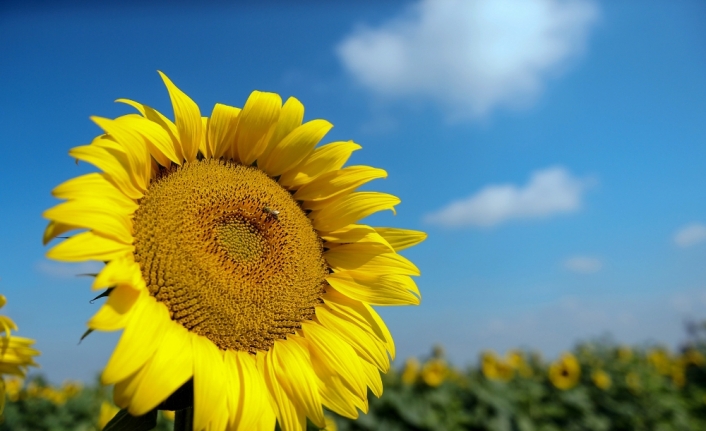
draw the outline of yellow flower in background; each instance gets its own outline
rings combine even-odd
[[[401,377],[401,379],[404,384],[411,385],[415,383],[419,375],[421,367],[420,361],[415,358],[408,358],[405,364]]]
[[[526,361],[525,356],[523,352],[519,350],[511,350],[506,353],[505,358],[506,363],[510,365],[521,377],[527,378],[531,377],[533,373],[532,369]]]
[[[670,372],[671,377],[674,384],[679,388],[685,387],[686,381],[686,373],[685,364],[681,361],[675,361],[672,365]]]
[[[432,387],[436,387],[443,383],[447,376],[449,370],[445,361],[438,358],[432,358],[425,363],[421,372],[421,377],[425,384]]]
[[[549,378],[553,385],[559,389],[566,390],[573,388],[579,381],[581,374],[580,364],[574,355],[570,353],[564,353],[559,359],[551,364],[549,368]]]
[[[671,356],[667,350],[661,348],[657,348],[650,351],[647,355],[647,359],[650,364],[657,370],[657,372],[663,375],[668,375],[671,373],[672,365],[672,360]]]
[[[612,380],[609,374],[603,370],[594,370],[591,375],[591,379],[598,388],[602,390],[608,390],[612,385]]]
[[[62,390],[66,397],[70,398],[75,396],[79,394],[82,389],[82,385],[80,382],[70,381],[65,381],[62,385]]]
[[[101,172],[83,175],[59,185],[52,194],[66,201],[43,213],[50,221],[44,236],[45,243],[68,231],[83,229],[47,252],[50,258],[70,262],[94,260],[108,262],[92,284],[95,289],[112,288],[107,301],[87,324],[92,330],[124,331],[101,377],[104,384],[114,384],[114,401],[135,416],[147,413],[193,377],[194,393],[194,429],[274,429],[276,419],[284,431],[302,430],[307,417],[319,427],[325,426],[322,406],[350,419],[367,410],[367,388],[379,397],[383,390],[379,371],[386,372],[396,351],[388,329],[371,305],[419,304],[421,294],[411,276],[420,275],[415,265],[397,253],[426,239],[422,232],[357,224],[359,220],[381,210],[392,210],[401,201],[393,195],[369,191],[355,192],[360,185],[387,175],[384,170],[365,166],[343,166],[353,151],[361,147],[349,140],[315,147],[333,125],[323,119],[302,123],[305,107],[294,97],[282,105],[280,95],[254,91],[241,109],[216,103],[210,117],[204,117],[193,101],[162,74],[174,108],[175,123],[148,106],[120,99],[140,112],[112,119],[92,118],[105,131],[90,144],[71,149],[70,156],[97,166]]]
[[[642,390],[642,385],[640,377],[636,372],[630,372],[626,374],[625,381],[627,386],[633,394],[637,394]]]
[[[481,369],[483,374],[487,379],[506,382],[512,379],[514,375],[514,370],[512,366],[501,359],[498,356],[495,352],[490,351],[482,352],[481,359]]]
[[[164,418],[169,421],[174,422],[175,418],[175,412],[170,410],[161,410],[161,413]]]
[[[103,430],[110,420],[119,412],[119,408],[110,403],[106,401],[103,401],[100,409],[99,416],[97,422],[97,430]]]
[[[684,361],[689,364],[699,367],[703,367],[706,363],[706,357],[699,351],[693,348],[689,348],[684,352],[683,357]]]
[[[16,378],[10,378],[5,381],[5,388],[7,397],[11,402],[15,402],[19,400],[24,383],[22,379]]]
[[[2,336],[0,336],[0,416],[4,410],[6,387],[3,375],[11,375],[24,378],[27,372],[28,366],[37,366],[33,358],[41,353],[31,347],[36,342],[31,339],[11,335],[11,330],[18,330],[17,326],[12,319],[6,316],[0,316],[0,332],[2,332]],[[0,294],[0,309],[7,303],[6,298]]]
[[[617,350],[617,355],[619,360],[622,362],[626,363],[633,359],[633,352],[631,348],[626,346],[620,346]]]

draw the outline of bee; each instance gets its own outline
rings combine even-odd
[[[280,212],[279,210],[276,210],[266,206],[263,209],[264,212],[271,215],[277,220],[278,220],[278,216]]]

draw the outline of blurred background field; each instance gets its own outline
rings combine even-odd
[[[618,345],[609,340],[582,343],[553,360],[545,359],[540,352],[515,349],[500,355],[492,351],[483,352],[477,366],[458,368],[447,362],[442,348],[437,346],[427,357],[409,359],[383,376],[384,392],[380,399],[369,393],[370,411],[355,421],[329,414],[327,430],[356,431],[390,430],[395,431],[420,430],[438,431],[465,430],[512,431],[607,430],[675,430],[694,431],[706,429],[706,340],[703,336],[706,326],[695,327],[689,342],[676,351],[660,346],[636,346]],[[39,376],[23,382],[15,379],[7,382],[7,404],[0,430],[31,431],[99,430],[119,411],[112,403],[109,388],[93,383],[66,382],[59,386],[49,384]],[[161,411],[156,430],[172,430],[173,412]],[[318,429],[309,423],[310,431]]]

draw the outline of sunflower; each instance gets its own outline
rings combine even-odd
[[[561,390],[567,390],[573,388],[579,381],[581,374],[581,368],[579,362],[573,354],[569,353],[564,353],[561,357],[550,365],[549,370],[549,379],[555,387]]]
[[[3,335],[0,338],[0,416],[4,410],[5,398],[5,382],[2,376],[7,375],[12,375],[20,378],[24,378],[27,372],[28,366],[37,366],[33,358],[41,353],[31,347],[35,340],[11,335],[11,330],[18,330],[17,326],[12,319],[6,316],[0,316],[0,331]],[[0,309],[6,304],[6,298],[0,294]]]
[[[416,382],[420,372],[421,366],[419,360],[413,357],[406,360],[405,365],[403,371],[401,375],[401,380],[404,384],[408,385],[412,385]]]
[[[595,385],[600,389],[605,391],[609,389],[612,385],[612,379],[608,373],[601,369],[596,369],[591,374],[591,378]]]
[[[367,388],[379,397],[383,389],[379,371],[386,372],[395,353],[392,336],[372,306],[418,304],[421,296],[411,276],[420,275],[417,267],[397,252],[425,240],[425,233],[403,229],[371,227],[357,221],[379,211],[393,209],[401,200],[389,194],[355,189],[371,180],[386,177],[386,171],[366,166],[342,166],[359,146],[350,140],[316,146],[333,125],[321,118],[303,123],[304,106],[293,97],[283,103],[278,94],[254,91],[241,109],[216,103],[210,117],[202,117],[197,105],[160,72],[171,98],[175,122],[146,105],[120,98],[139,112],[114,119],[91,118],[105,132],[87,145],[71,149],[70,156],[94,165],[101,171],[71,179],[53,190],[54,197],[67,200],[43,213],[50,221],[45,233],[45,242],[71,230],[82,230],[50,249],[48,257],[63,261],[99,260],[107,263],[94,280],[94,289],[110,289],[107,301],[88,322],[89,330],[124,331],[103,372],[102,382],[114,386],[114,402],[134,416],[145,415],[185,384],[193,382],[193,430],[273,430],[276,420],[284,431],[304,429],[307,417],[320,428],[326,425],[322,406],[350,419],[367,410]]]
[[[439,358],[432,358],[425,363],[422,369],[421,374],[422,379],[429,387],[436,387],[442,384],[449,374],[449,369],[445,361]]]
[[[513,379],[515,370],[513,366],[509,363],[503,360],[493,351],[486,351],[481,354],[481,370],[486,379],[507,382]]]

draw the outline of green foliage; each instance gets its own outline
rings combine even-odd
[[[383,377],[384,393],[381,398],[369,397],[370,410],[355,421],[335,416],[338,431],[453,431],[457,430],[478,431],[601,431],[626,430],[685,431],[706,429],[706,342],[697,337],[677,354],[661,347],[630,348],[617,346],[607,341],[581,344],[552,363],[544,362],[538,354],[515,350],[502,357],[491,353],[483,354],[479,365],[463,370],[456,369],[445,363],[440,348],[423,363],[412,359],[401,369],[393,369]],[[7,380],[7,401],[0,431],[96,431],[118,412],[111,402],[110,389],[96,384],[85,387],[71,382],[55,388],[38,376],[22,384],[15,380]],[[156,430],[164,431],[173,429],[173,423],[160,414]],[[317,428],[309,423],[309,431]]]
[[[7,380],[7,398],[0,431],[99,431],[99,425],[101,418],[101,408],[112,407],[112,399],[109,388],[96,384],[88,387],[84,387],[77,383],[68,382],[60,387],[56,387],[49,384],[41,377],[35,377],[23,384],[18,380]],[[161,431],[172,430],[173,424],[160,415],[156,430]],[[104,418],[104,423],[108,422],[109,418]]]
[[[339,431],[406,430],[538,431],[632,430],[706,430],[706,351],[704,343],[697,343],[677,354],[658,347],[635,349],[615,346],[607,342],[581,344],[561,359],[579,364],[574,376],[557,359],[553,368],[559,371],[550,372],[552,365],[542,361],[537,354],[512,350],[504,359],[489,353],[484,355],[479,366],[460,371],[449,367],[441,384],[429,384],[425,375],[425,367],[416,365],[411,360],[403,370],[393,370],[385,376],[385,391],[381,399],[370,396],[370,412],[353,421],[336,416]]]

